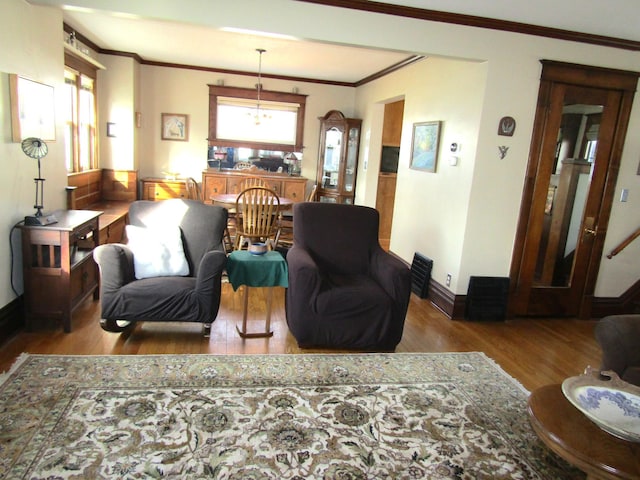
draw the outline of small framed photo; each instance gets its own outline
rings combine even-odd
[[[410,168],[430,172],[435,172],[436,170],[438,151],[439,147],[440,121],[414,123],[413,128]]]
[[[188,141],[189,116],[185,114],[167,113],[161,113],[161,140]]]

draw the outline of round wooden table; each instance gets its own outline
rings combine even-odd
[[[214,204],[221,204],[228,208],[234,208],[236,204],[236,201],[238,194],[232,193],[228,193],[224,194],[216,194],[211,196],[210,198]],[[287,210],[291,208],[296,201],[286,197],[278,197],[280,202],[280,210]]]
[[[562,392],[560,383],[541,387],[533,392],[528,401],[528,411],[533,429],[548,447],[567,461],[586,473],[588,479],[640,479],[640,444],[620,439],[602,430],[569,402]]]

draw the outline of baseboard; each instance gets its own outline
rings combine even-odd
[[[640,280],[639,280],[619,297],[595,297],[592,301],[591,318],[601,318],[610,315],[614,315],[634,313],[640,313]]]
[[[0,344],[4,343],[11,337],[20,330],[24,328],[25,324],[23,301],[23,295],[15,299],[11,302],[0,309]]]

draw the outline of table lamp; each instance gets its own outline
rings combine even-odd
[[[38,177],[34,179],[36,186],[36,194],[34,207],[36,211],[35,215],[29,216],[25,216],[25,225],[36,225],[43,226],[58,222],[54,215],[44,215],[42,211],[43,207],[43,188],[45,179],[41,177],[41,159],[45,157],[48,152],[48,148],[45,142],[38,138],[30,137],[23,140],[21,144],[23,152],[29,157],[38,160]]]

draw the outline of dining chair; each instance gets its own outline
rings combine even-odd
[[[187,194],[187,198],[193,200],[198,200],[202,201],[202,197],[200,188],[197,181],[194,178],[190,177],[185,180]]]
[[[272,190],[265,187],[257,186],[259,187],[250,187],[242,191],[236,199],[236,237],[235,246],[236,250],[242,249],[246,243],[249,247],[254,241],[264,241],[267,245],[267,249],[272,249],[277,231],[277,217],[280,206],[280,200],[277,194]]]
[[[293,214],[291,210],[284,212],[280,212],[278,220],[279,220],[278,229],[275,242],[277,247],[281,247],[281,253],[293,245]],[[317,184],[314,183],[306,199],[307,202],[316,202]]]

